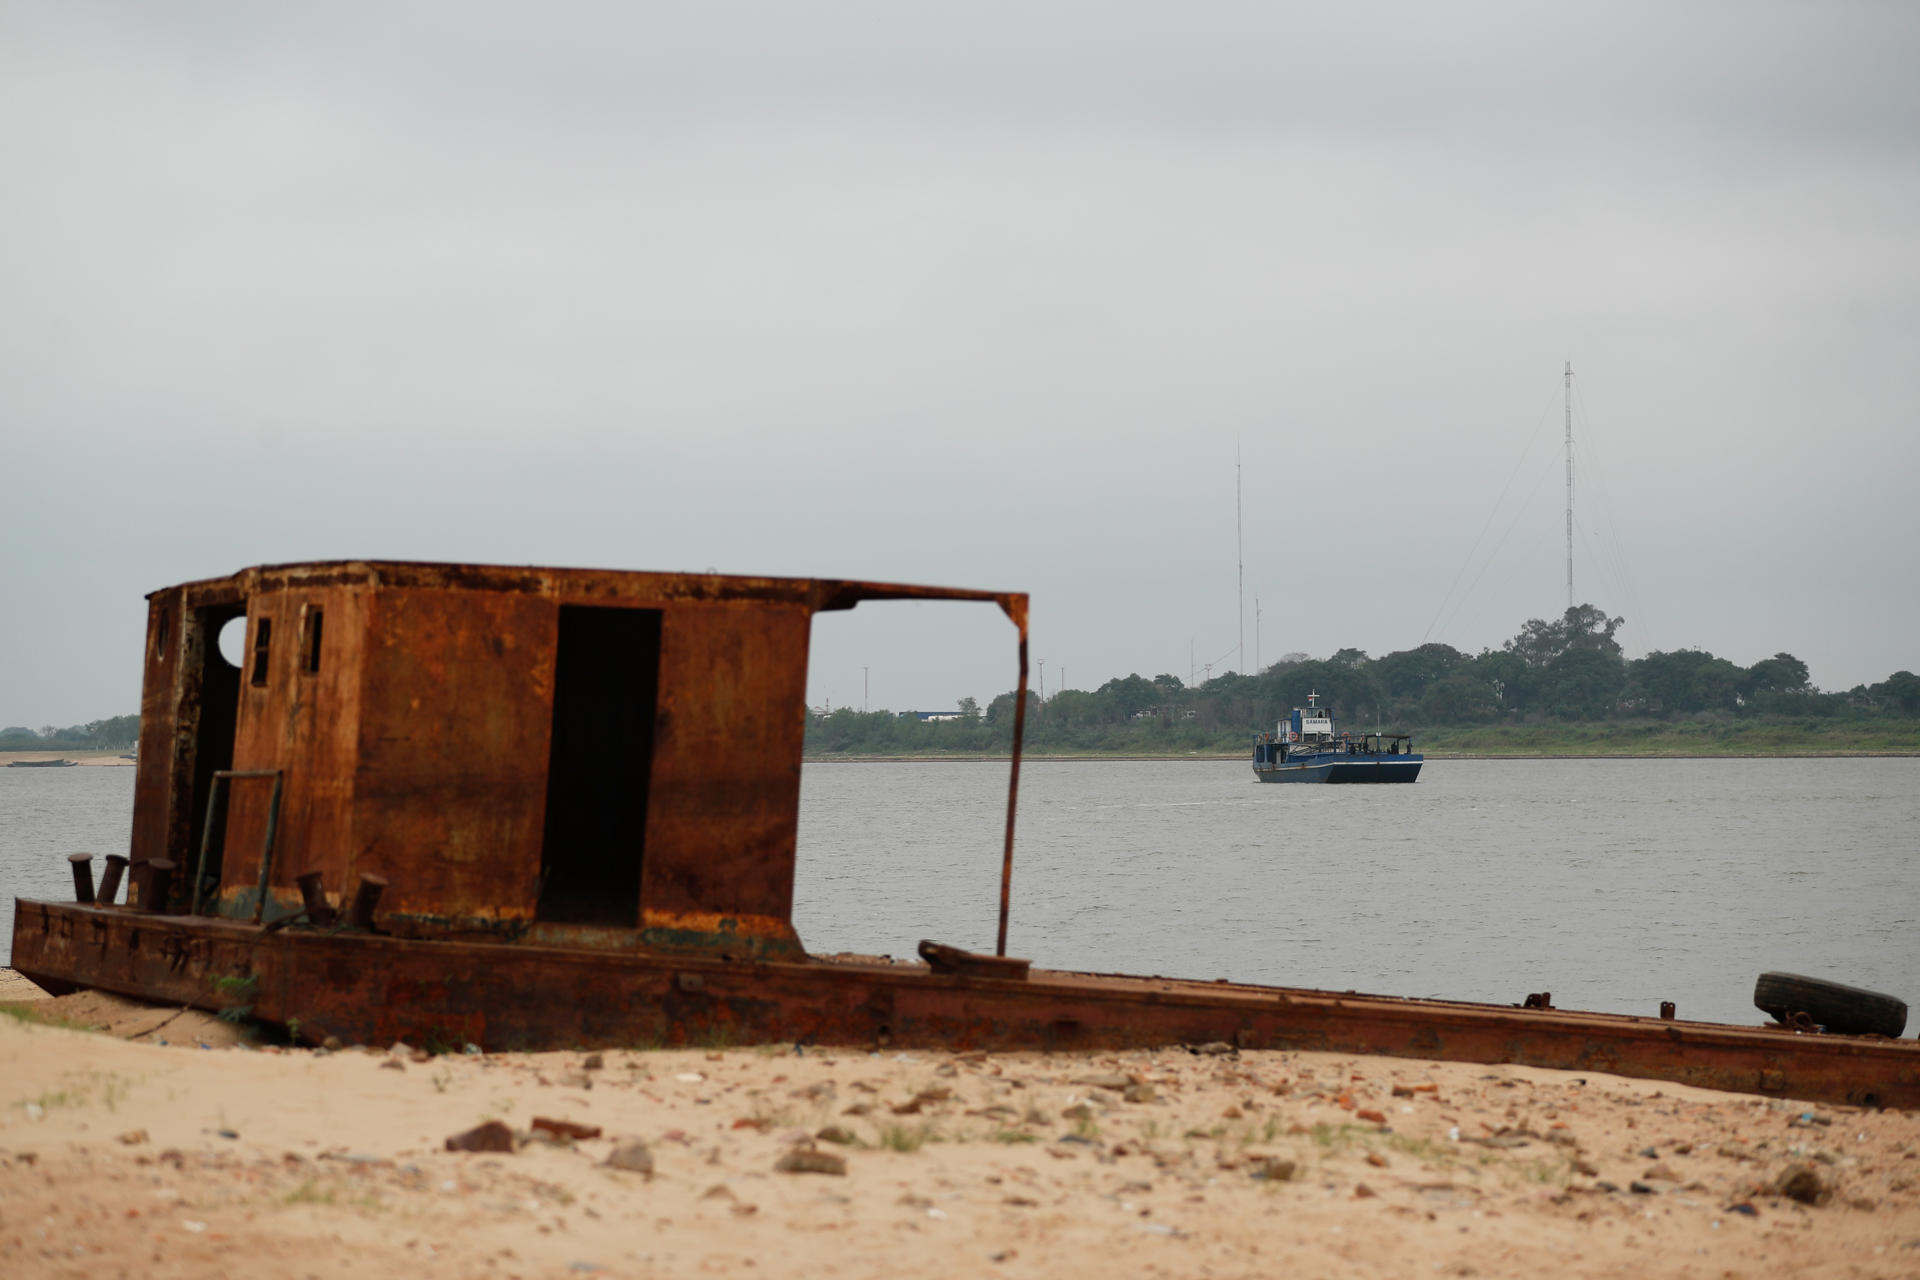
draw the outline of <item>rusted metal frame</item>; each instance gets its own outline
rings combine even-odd
[[[514,566],[394,561],[322,561],[255,566],[223,578],[197,580],[176,586],[191,606],[282,590],[340,586],[470,589],[574,597],[593,595],[615,600],[627,594],[621,587],[642,588],[648,599],[665,602],[779,601],[810,604],[817,612],[847,609],[864,600],[906,599],[1005,602],[1010,593],[971,589],[856,581],[651,572],[631,570],[532,569]]]
[[[1001,605],[1018,627],[1018,673],[1000,894],[996,948],[996,956],[1006,956],[1017,801],[1024,734],[1029,666],[1029,636],[1025,596],[1003,601]]]
[[[1006,952],[1019,779],[1022,759],[1029,671],[1028,595],[1019,593],[845,581],[817,584],[816,611],[847,610],[866,600],[909,599],[996,602],[1018,629],[1018,674],[995,954],[1004,957]]]
[[[190,900],[190,914],[201,915],[202,891],[205,867],[220,809],[220,800],[230,780],[272,778],[274,783],[261,856],[261,864],[253,920],[256,925],[262,921],[272,866],[285,774],[280,770],[219,770],[212,775],[202,840],[196,861]]]
[[[988,590],[880,583],[845,580],[841,581],[819,581],[812,583],[812,604],[817,612],[848,610],[865,601],[908,600],[945,600],[996,603],[1018,624],[1024,618],[1028,598],[1025,593],[999,592]]]

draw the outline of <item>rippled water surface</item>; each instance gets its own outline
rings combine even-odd
[[[1381,787],[1260,785],[1239,762],[1032,763],[1023,769],[1008,951],[1049,966],[1508,1002],[1545,989],[1561,1007],[1653,1014],[1669,998],[1684,1017],[1752,1023],[1752,982],[1767,968],[1825,976],[1920,1001],[1920,759],[1857,760],[1473,761],[1430,763],[1417,784]],[[978,764],[820,764],[805,770],[796,922],[809,947],[908,954],[921,936],[986,950],[994,944],[1006,766]]]
[[[1920,759],[1435,762],[1409,787],[1260,786],[1240,762],[1029,762],[1023,773],[1008,950],[1050,967],[1161,974],[1503,1002],[1548,989],[1559,1007],[1651,1013],[1667,998],[1687,1017],[1752,1023],[1752,980],[1766,968],[1817,974],[1920,1001]],[[989,951],[994,943],[1007,766],[1000,763],[808,764],[803,781],[795,921],[809,948],[908,955],[921,937]],[[132,768],[0,769],[0,935],[10,953],[13,896],[71,896],[64,853],[125,851],[131,812]]]
[[[96,855],[92,868],[96,882],[104,870],[106,853],[126,853],[131,825],[134,767],[77,766],[68,768],[0,768],[0,956],[11,956],[14,898],[72,900],[72,878],[65,854],[83,850]]]

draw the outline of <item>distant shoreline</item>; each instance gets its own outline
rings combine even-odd
[[[1465,752],[1456,754],[1425,752],[1428,763],[1467,761],[1801,759],[1887,759],[1920,758],[1920,751],[1803,751],[1702,753],[1698,752],[1587,752],[1553,753],[1525,752],[1503,753]],[[1149,754],[1027,753],[1021,758],[1026,762],[1180,762],[1199,763],[1246,762],[1245,753]],[[803,764],[844,763],[878,764],[897,763],[1008,763],[1008,754],[945,754],[859,755],[805,755]],[[112,751],[0,751],[0,769],[16,761],[67,759],[86,767],[133,767],[136,761]]]
[[[1917,751],[1878,751],[1856,752],[1834,751],[1681,753],[1640,752],[1518,753],[1424,753],[1427,763],[1448,763],[1462,761],[1670,760],[1839,759],[1889,759],[1920,758]],[[1200,753],[1196,754],[1082,754],[1023,753],[1022,762],[1189,762],[1193,763],[1248,762],[1245,754]],[[1007,763],[1012,758],[1006,754],[953,754],[935,755],[804,755],[802,763]]]
[[[127,753],[95,750],[73,751],[49,750],[24,750],[20,751],[0,751],[0,767],[6,767],[16,761],[57,760],[71,760],[78,766],[102,767],[131,766],[137,762],[126,757]]]

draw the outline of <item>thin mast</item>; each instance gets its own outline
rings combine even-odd
[[[1574,469],[1571,400],[1572,368],[1569,360],[1565,367],[1565,440],[1566,512],[1565,517],[1567,606],[1570,612],[1574,607],[1573,540]]]
[[[1239,624],[1236,668],[1239,673],[1245,674],[1244,657],[1244,551],[1241,494],[1241,465],[1238,445],[1236,445],[1236,542],[1238,566],[1237,595],[1239,611]]]

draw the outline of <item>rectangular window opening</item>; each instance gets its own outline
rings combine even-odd
[[[553,717],[537,918],[543,921],[637,927],[659,679],[663,614],[659,610],[584,606],[560,607],[553,691]]]
[[[260,618],[256,624],[252,668],[250,682],[254,687],[263,687],[267,684],[272,622],[267,618]]]
[[[302,669],[305,674],[316,674],[320,671],[321,648],[323,629],[323,611],[317,607],[309,608],[306,618],[306,633],[303,646]]]
[[[158,612],[154,627],[154,646],[153,655],[156,660],[165,660],[170,629],[170,607],[161,607]]]

